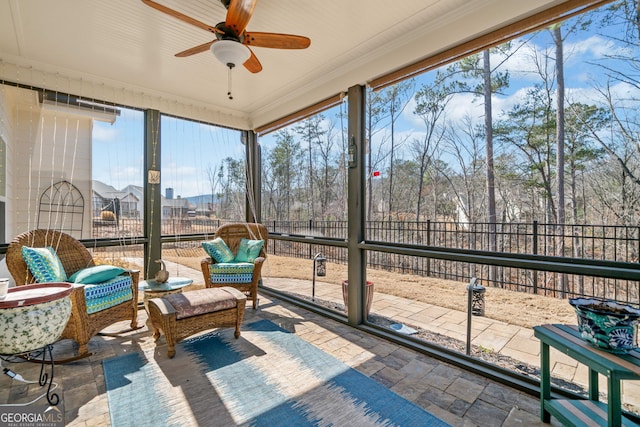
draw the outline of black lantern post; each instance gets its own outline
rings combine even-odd
[[[313,269],[312,292],[312,300],[315,301],[315,279],[316,275],[320,277],[326,276],[326,264],[327,258],[323,257],[321,253],[317,253],[314,257]]]
[[[486,290],[484,286],[478,284],[477,278],[473,278],[469,284],[469,288],[471,299],[471,313],[476,316],[484,316],[485,312],[485,300],[484,295]]]
[[[472,315],[479,316],[483,316],[485,312],[485,301],[484,296],[486,289],[478,283],[478,279],[474,276],[467,287],[468,293],[467,325],[467,331],[466,354],[470,356],[471,348],[471,331]]]

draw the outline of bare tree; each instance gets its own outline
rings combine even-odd
[[[211,165],[211,164],[207,166],[206,171],[207,176],[210,187],[211,197],[208,209],[210,212],[215,213],[216,209],[216,199],[220,199],[219,187],[221,183],[221,179],[223,174],[222,169],[222,165]]]
[[[273,187],[275,191],[276,209],[275,216],[280,219],[292,220],[292,206],[300,201],[297,198],[301,191],[298,185],[299,170],[301,170],[303,153],[299,143],[294,140],[292,133],[285,129],[278,131],[276,138],[276,144],[269,154],[267,161],[268,166],[273,172]]]
[[[384,98],[382,93],[378,91],[367,91],[366,128],[366,139],[365,143],[367,147],[367,190],[368,194],[367,201],[367,218],[372,218],[372,207],[375,203],[373,189],[373,172],[380,169],[383,163],[390,153],[384,149],[384,139],[380,143],[376,143],[377,136],[384,130],[385,126],[384,120],[386,117],[384,106]]]
[[[565,233],[564,226],[566,221],[565,214],[565,131],[564,123],[565,117],[564,101],[565,97],[564,62],[562,28],[562,24],[556,24],[551,28],[555,49],[555,70],[557,87],[556,92],[556,184],[557,209],[556,224],[557,229],[556,256],[565,256]],[[559,284],[561,295],[564,299],[568,290],[568,278],[566,274],[560,274],[560,284]]]
[[[317,175],[315,179],[317,182],[317,192],[319,197],[320,218],[326,218],[329,213],[329,207],[332,200],[336,195],[336,185],[341,174],[338,166],[339,162],[339,156],[335,149],[336,143],[336,139],[339,135],[336,131],[334,121],[325,121],[327,126],[324,132],[320,135],[317,145],[317,165],[316,169]],[[331,213],[334,218],[337,212]],[[340,211],[340,219],[344,213]]]
[[[395,128],[396,123],[402,113],[408,104],[411,98],[413,87],[413,81],[403,81],[384,89],[383,105],[388,115],[390,123],[390,130],[389,135],[391,143],[390,152],[390,157],[387,180],[388,184],[388,207],[389,219],[394,209],[394,164],[395,166],[394,158],[398,149],[406,138],[398,140],[396,135]]]
[[[308,187],[308,191],[306,195],[307,214],[310,219],[315,218],[314,199],[315,201],[314,181],[315,171],[314,167],[315,159],[315,152],[314,147],[318,146],[322,138],[326,132],[322,127],[324,117],[321,113],[305,119],[301,123],[294,127],[294,131],[301,136],[306,145],[307,157],[307,168],[306,179]]]
[[[432,161],[432,155],[443,139],[445,131],[444,116],[447,106],[457,91],[458,83],[449,79],[451,70],[450,73],[436,72],[432,84],[423,84],[415,94],[416,105],[413,113],[421,118],[425,127],[425,135],[420,139],[415,138],[410,147],[418,162],[420,178],[418,190],[419,197],[416,209],[416,220],[419,220],[422,214],[421,209],[421,204],[424,182],[428,168]]]
[[[468,222],[479,222],[483,216],[480,212],[480,207],[484,206],[482,190],[481,175],[485,165],[481,154],[483,137],[482,128],[475,124],[468,113],[457,123],[448,123],[444,141],[444,151],[455,159],[457,166],[461,173],[446,178],[450,181],[451,188],[457,198],[457,208]]]
[[[469,90],[477,96],[482,96],[484,109],[484,122],[486,165],[487,216],[487,220],[489,224],[489,251],[495,252],[497,250],[495,180],[493,124],[493,109],[492,94],[498,93],[509,85],[509,72],[499,72],[491,68],[491,50],[487,49],[482,52],[482,67],[479,66],[479,55],[471,55],[460,62],[462,74],[467,78],[480,78],[480,82],[473,87],[466,81],[464,85],[465,90]],[[510,49],[510,44],[506,44],[493,49],[495,53],[504,53]],[[494,282],[496,274],[496,268],[492,266],[489,270],[489,280]],[[505,56],[503,61],[509,58],[512,53]]]

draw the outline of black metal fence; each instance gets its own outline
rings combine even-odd
[[[537,223],[460,223],[436,221],[407,222],[403,221],[366,221],[366,240],[471,250],[493,251],[505,253],[558,256],[587,259],[637,263],[640,252],[640,227],[597,225],[561,225]],[[472,276],[479,278],[485,285],[523,292],[565,298],[578,296],[608,298],[636,305],[640,304],[640,282],[593,277],[474,264],[370,251],[368,255],[368,267],[403,273],[468,282]],[[347,221],[266,221],[265,225],[273,232],[307,236],[338,238],[345,239],[347,235]],[[308,245],[299,245],[289,242],[280,242],[275,253],[287,256],[309,258],[312,250]],[[324,255],[334,262],[346,262],[346,250],[335,248]]]
[[[505,253],[559,256],[584,259],[638,263],[640,251],[640,227],[599,225],[561,225],[537,223],[461,223],[437,221],[366,221],[366,240],[469,250],[495,251]],[[565,274],[506,267],[500,267],[369,251],[368,256],[368,267],[403,273],[468,282],[472,276],[479,278],[484,285],[531,293],[565,298],[576,296],[610,298],[636,305],[640,304],[640,282]],[[270,232],[293,235],[347,239],[348,226],[347,221],[263,221]],[[224,221],[199,218],[162,220],[163,235],[196,234],[212,234]],[[94,223],[94,237],[136,236],[142,234],[142,220],[122,220],[117,224]],[[268,252],[284,256],[311,259],[318,248],[312,244],[273,240]],[[347,263],[347,253],[344,248],[324,247],[321,252],[333,262]]]
[[[589,259],[629,262],[637,262],[640,251],[640,227],[597,225],[567,225],[543,224],[536,221],[529,223],[463,223],[432,221],[417,222],[391,221],[366,221],[366,239],[370,240],[472,250],[490,250],[493,242],[496,252],[561,256]],[[348,226],[346,221],[265,221],[264,224],[273,232],[307,236],[326,237],[346,239]]]

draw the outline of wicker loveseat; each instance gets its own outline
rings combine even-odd
[[[261,277],[261,270],[266,257],[266,250],[268,239],[268,231],[264,225],[257,223],[231,223],[220,226],[215,233],[213,242],[217,239],[222,239],[230,251],[232,259],[226,262],[221,262],[213,256],[209,256],[201,261],[201,266],[206,288],[230,286],[244,292],[253,304],[253,309],[257,309],[257,293],[258,283]],[[255,258],[250,256],[248,260],[238,262],[238,255],[246,243],[257,243],[263,241],[259,246],[259,252]],[[202,244],[206,251],[210,252],[207,248],[207,244],[212,242],[206,242]]]
[[[129,320],[131,329],[137,328],[138,292],[139,271],[124,271],[108,281],[105,287],[103,283],[87,280],[93,284],[76,284],[71,295],[72,307],[71,317],[60,338],[76,340],[79,346],[77,356],[63,361],[73,360],[88,356],[88,341],[103,329],[114,323],[125,320]],[[37,282],[23,255],[23,246],[28,249],[52,247],[69,279],[73,274],[97,268],[91,254],[83,244],[68,234],[53,230],[38,229],[23,233],[13,239],[7,250],[6,259],[8,269],[18,286]]]

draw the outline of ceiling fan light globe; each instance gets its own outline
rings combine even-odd
[[[210,49],[216,58],[225,65],[230,68],[240,65],[247,61],[251,55],[249,48],[239,42],[231,40],[219,40],[211,45]]]

